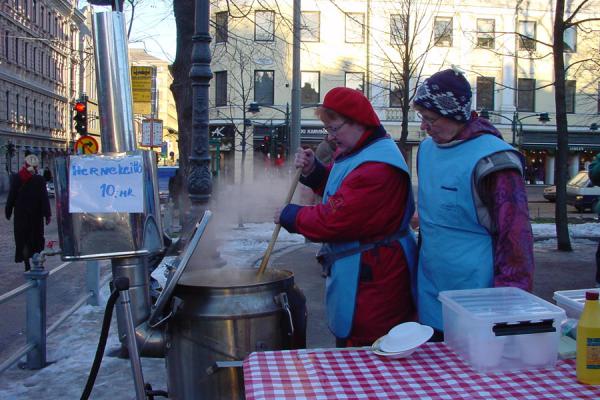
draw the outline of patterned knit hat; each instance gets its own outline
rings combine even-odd
[[[325,97],[322,106],[332,110],[343,116],[367,127],[376,127],[382,125],[370,102],[363,93],[357,90],[344,87],[336,87],[328,92]]]
[[[413,103],[425,108],[442,116],[451,119],[461,122],[465,122],[469,120],[471,115],[471,105],[472,93],[470,85],[463,75],[458,71],[453,69],[448,69],[436,73],[424,80],[417,90]]]
[[[36,170],[34,169],[39,166],[39,160],[37,156],[33,154],[32,154],[25,156],[25,166],[28,171],[32,173]]]

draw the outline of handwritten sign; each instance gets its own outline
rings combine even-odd
[[[143,212],[143,183],[144,171],[142,157],[138,155],[128,155],[124,154],[116,156],[71,156],[69,171],[69,213],[76,213],[84,212],[103,213],[122,212],[137,213]]]

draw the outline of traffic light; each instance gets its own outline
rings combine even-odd
[[[263,153],[263,154],[267,155],[270,153],[271,141],[271,137],[267,135],[266,134],[263,138],[263,142],[261,146],[261,150]]]
[[[76,132],[83,136],[88,135],[87,120],[87,101],[78,101],[74,106],[75,115],[73,119],[75,122],[75,128]]]

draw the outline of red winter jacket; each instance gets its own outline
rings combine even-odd
[[[385,163],[369,162],[359,166],[345,178],[337,192],[324,204],[309,206],[288,205],[282,212],[281,223],[288,231],[300,233],[313,241],[322,242],[351,241],[357,240],[363,243],[377,241],[397,231],[404,216],[410,181],[406,173]],[[361,274],[352,331],[347,345],[358,346],[369,345],[399,323],[413,320],[415,311],[411,295],[408,269],[402,247],[396,241],[392,246],[378,248],[363,252],[361,262]],[[332,165],[326,167],[319,165],[313,173],[302,181],[321,195]],[[366,132],[354,151],[385,134],[383,127],[374,132]]]

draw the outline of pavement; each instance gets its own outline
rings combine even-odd
[[[64,322],[48,339],[48,358],[51,363],[48,367],[38,371],[25,370],[15,366],[0,375],[0,399],[72,399],[80,396],[89,372],[97,343],[104,311],[103,307],[85,306]],[[535,248],[536,267],[533,293],[552,302],[553,292],[559,290],[588,288],[594,286],[596,241],[587,240],[573,240],[573,252],[558,252],[551,238],[549,242],[536,241]],[[308,348],[333,347],[335,342],[326,325],[324,302],[324,281],[320,274],[320,267],[314,257],[319,245],[311,243],[284,245],[272,254],[270,268],[292,270],[297,285],[306,295],[308,311],[307,344]],[[105,400],[133,399],[134,392],[129,361],[105,356],[91,398]],[[142,363],[144,377],[155,389],[167,390],[167,378],[165,360],[143,358]],[[116,325],[113,318],[107,349],[115,348],[119,342],[116,336]],[[257,266],[257,257],[248,261],[248,266]],[[64,372],[65,360],[68,366],[68,374]],[[104,287],[104,297],[109,291]]]
[[[31,371],[13,367],[0,376],[0,398],[5,399],[36,399],[41,398],[66,399],[79,397],[91,365],[100,330],[103,311],[102,307],[85,306],[49,337],[48,347],[50,362],[67,359],[70,367],[67,380],[56,378],[59,373],[53,364],[39,371]],[[308,311],[307,348],[333,347],[336,343],[327,329],[323,302],[324,284],[319,265],[314,258],[318,245],[310,243],[292,245],[276,250],[272,255],[270,268],[283,269],[293,271],[296,283],[306,294]],[[551,301],[554,290],[576,289],[592,287],[595,270],[594,253],[597,245],[594,241],[579,240],[574,242],[574,252],[568,253],[555,251],[546,243],[537,242],[535,251],[536,267],[534,294]],[[91,398],[113,400],[135,398],[129,361],[105,356]],[[145,381],[151,383],[154,389],[167,389],[165,360],[144,358],[142,364]],[[113,348],[118,344],[114,317],[107,349]],[[258,259],[249,262],[256,267]]]

